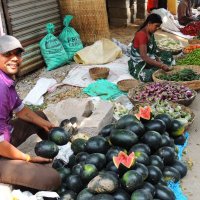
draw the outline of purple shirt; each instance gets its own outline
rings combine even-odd
[[[14,80],[12,79],[2,71],[0,69],[0,142],[6,140],[6,141],[10,141],[10,138],[11,132],[13,129],[13,127],[9,123],[12,117],[13,112],[18,112],[23,109],[24,106],[15,89],[15,87]]]

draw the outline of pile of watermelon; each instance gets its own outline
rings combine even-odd
[[[74,153],[69,159],[69,163],[65,164],[62,160],[54,160],[53,166],[60,174],[62,181],[62,185],[58,192],[62,200],[139,200],[175,200],[175,195],[167,186],[168,181],[177,182],[187,174],[187,167],[183,162],[178,160],[176,144],[183,144],[185,141],[184,130],[184,126],[178,121],[165,114],[158,115],[152,120],[149,108],[142,110],[136,116],[130,115],[126,115],[120,118],[116,123],[107,125],[100,131],[99,135],[90,138],[86,140],[80,138],[73,141],[71,147]]]

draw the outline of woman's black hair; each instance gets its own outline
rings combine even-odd
[[[157,23],[162,24],[162,20],[160,16],[161,15],[156,14],[152,13],[154,14],[150,14],[145,21],[138,30],[137,32],[141,30],[143,28],[148,24],[151,23],[149,24]]]

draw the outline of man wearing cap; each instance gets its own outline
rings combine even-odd
[[[48,135],[47,133],[54,125],[51,124],[43,112],[34,112],[24,105],[18,95],[15,89],[15,83],[13,79],[13,76],[18,73],[22,59],[22,54],[24,50],[20,42],[14,37],[9,35],[0,36],[0,111],[0,183],[6,183],[28,187],[41,190],[53,190],[59,187],[60,183],[60,178],[57,172],[51,168],[37,163],[49,163],[51,160],[37,156],[31,156],[20,151],[16,148],[21,144],[31,135],[37,133],[41,139],[48,139]],[[12,114],[15,113],[17,117],[16,119],[12,119]]]

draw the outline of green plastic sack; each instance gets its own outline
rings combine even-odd
[[[103,79],[100,79],[96,81],[88,85],[89,86],[85,88],[84,87],[83,92],[89,95],[90,96],[98,96],[103,100],[112,100],[124,94],[126,94],[119,90],[117,85],[108,81]]]
[[[67,54],[64,49],[61,42],[53,35],[54,31],[54,27],[55,27],[52,23],[48,23],[46,26],[46,27],[48,34],[41,40],[39,44],[41,52],[42,55],[45,61],[47,68],[48,71],[52,70],[64,65],[64,64],[68,63]]]
[[[65,27],[58,37],[62,44],[68,56],[68,60],[70,61],[74,59],[73,58],[76,52],[82,49],[83,49],[83,45],[81,39],[80,40],[80,36],[75,30],[75,29],[69,26],[70,23],[73,18],[74,17],[70,15],[66,15],[63,22]]]

